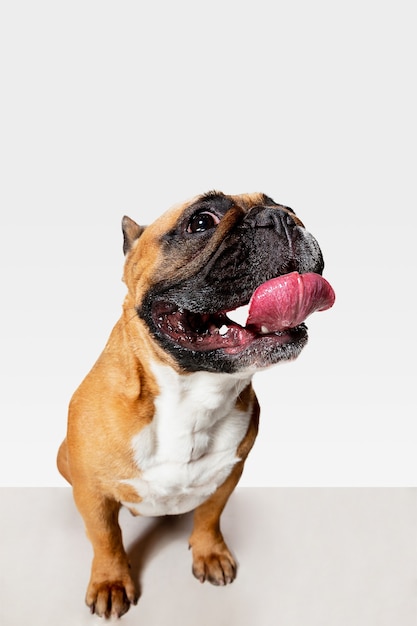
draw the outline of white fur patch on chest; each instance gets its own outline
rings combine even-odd
[[[236,398],[251,380],[248,376],[198,372],[186,375],[179,375],[171,367],[154,364],[152,368],[160,389],[160,394],[155,400],[155,413],[153,421],[141,430],[132,442],[135,460],[140,471],[140,478],[124,481],[133,486],[143,500],[139,504],[123,502],[131,510],[145,516],[153,516],[184,513],[193,509],[200,504],[225,481],[238,459],[237,448],[247,432],[253,407],[245,411],[235,409]]]

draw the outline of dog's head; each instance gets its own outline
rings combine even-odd
[[[147,227],[140,227],[128,217],[123,218],[124,250],[126,257],[124,279],[128,287],[129,306],[134,307],[141,324],[145,324],[153,341],[174,359],[177,366],[184,371],[191,372],[200,370],[230,373],[269,366],[282,360],[296,358],[308,340],[304,320],[313,311],[328,308],[334,303],[334,293],[330,286],[321,276],[324,265],[322,254],[317,242],[290,208],[277,204],[263,193],[229,196],[219,192],[210,192],[173,208]],[[232,320],[234,310],[250,303],[249,316],[239,324]]]

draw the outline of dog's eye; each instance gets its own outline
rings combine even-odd
[[[195,214],[190,220],[187,228],[187,232],[192,234],[206,231],[215,228],[218,224],[220,220],[216,214],[207,211],[206,211]]]

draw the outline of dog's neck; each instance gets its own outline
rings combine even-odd
[[[186,374],[179,374],[171,367],[155,363],[150,367],[156,379],[160,392],[156,400],[157,411],[165,415],[182,413],[189,416],[195,430],[206,427],[224,417],[233,409],[241,393],[251,383],[252,373],[247,372],[236,374],[213,373],[202,371]]]

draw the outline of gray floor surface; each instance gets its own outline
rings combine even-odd
[[[200,583],[191,575],[191,556],[186,546],[193,518],[189,514],[179,517],[146,519],[134,518],[123,509],[120,519],[135,578],[141,591],[140,601],[120,621],[121,625],[165,626],[170,624],[192,626],[417,626],[417,489],[265,489],[241,488],[234,493],[223,515],[224,535],[239,564],[238,576],[233,584],[223,588]],[[71,490],[66,488],[0,489],[0,626],[76,626],[104,624],[105,620],[90,615],[83,602],[89,576],[91,548],[85,536],[82,521],[73,503]]]

